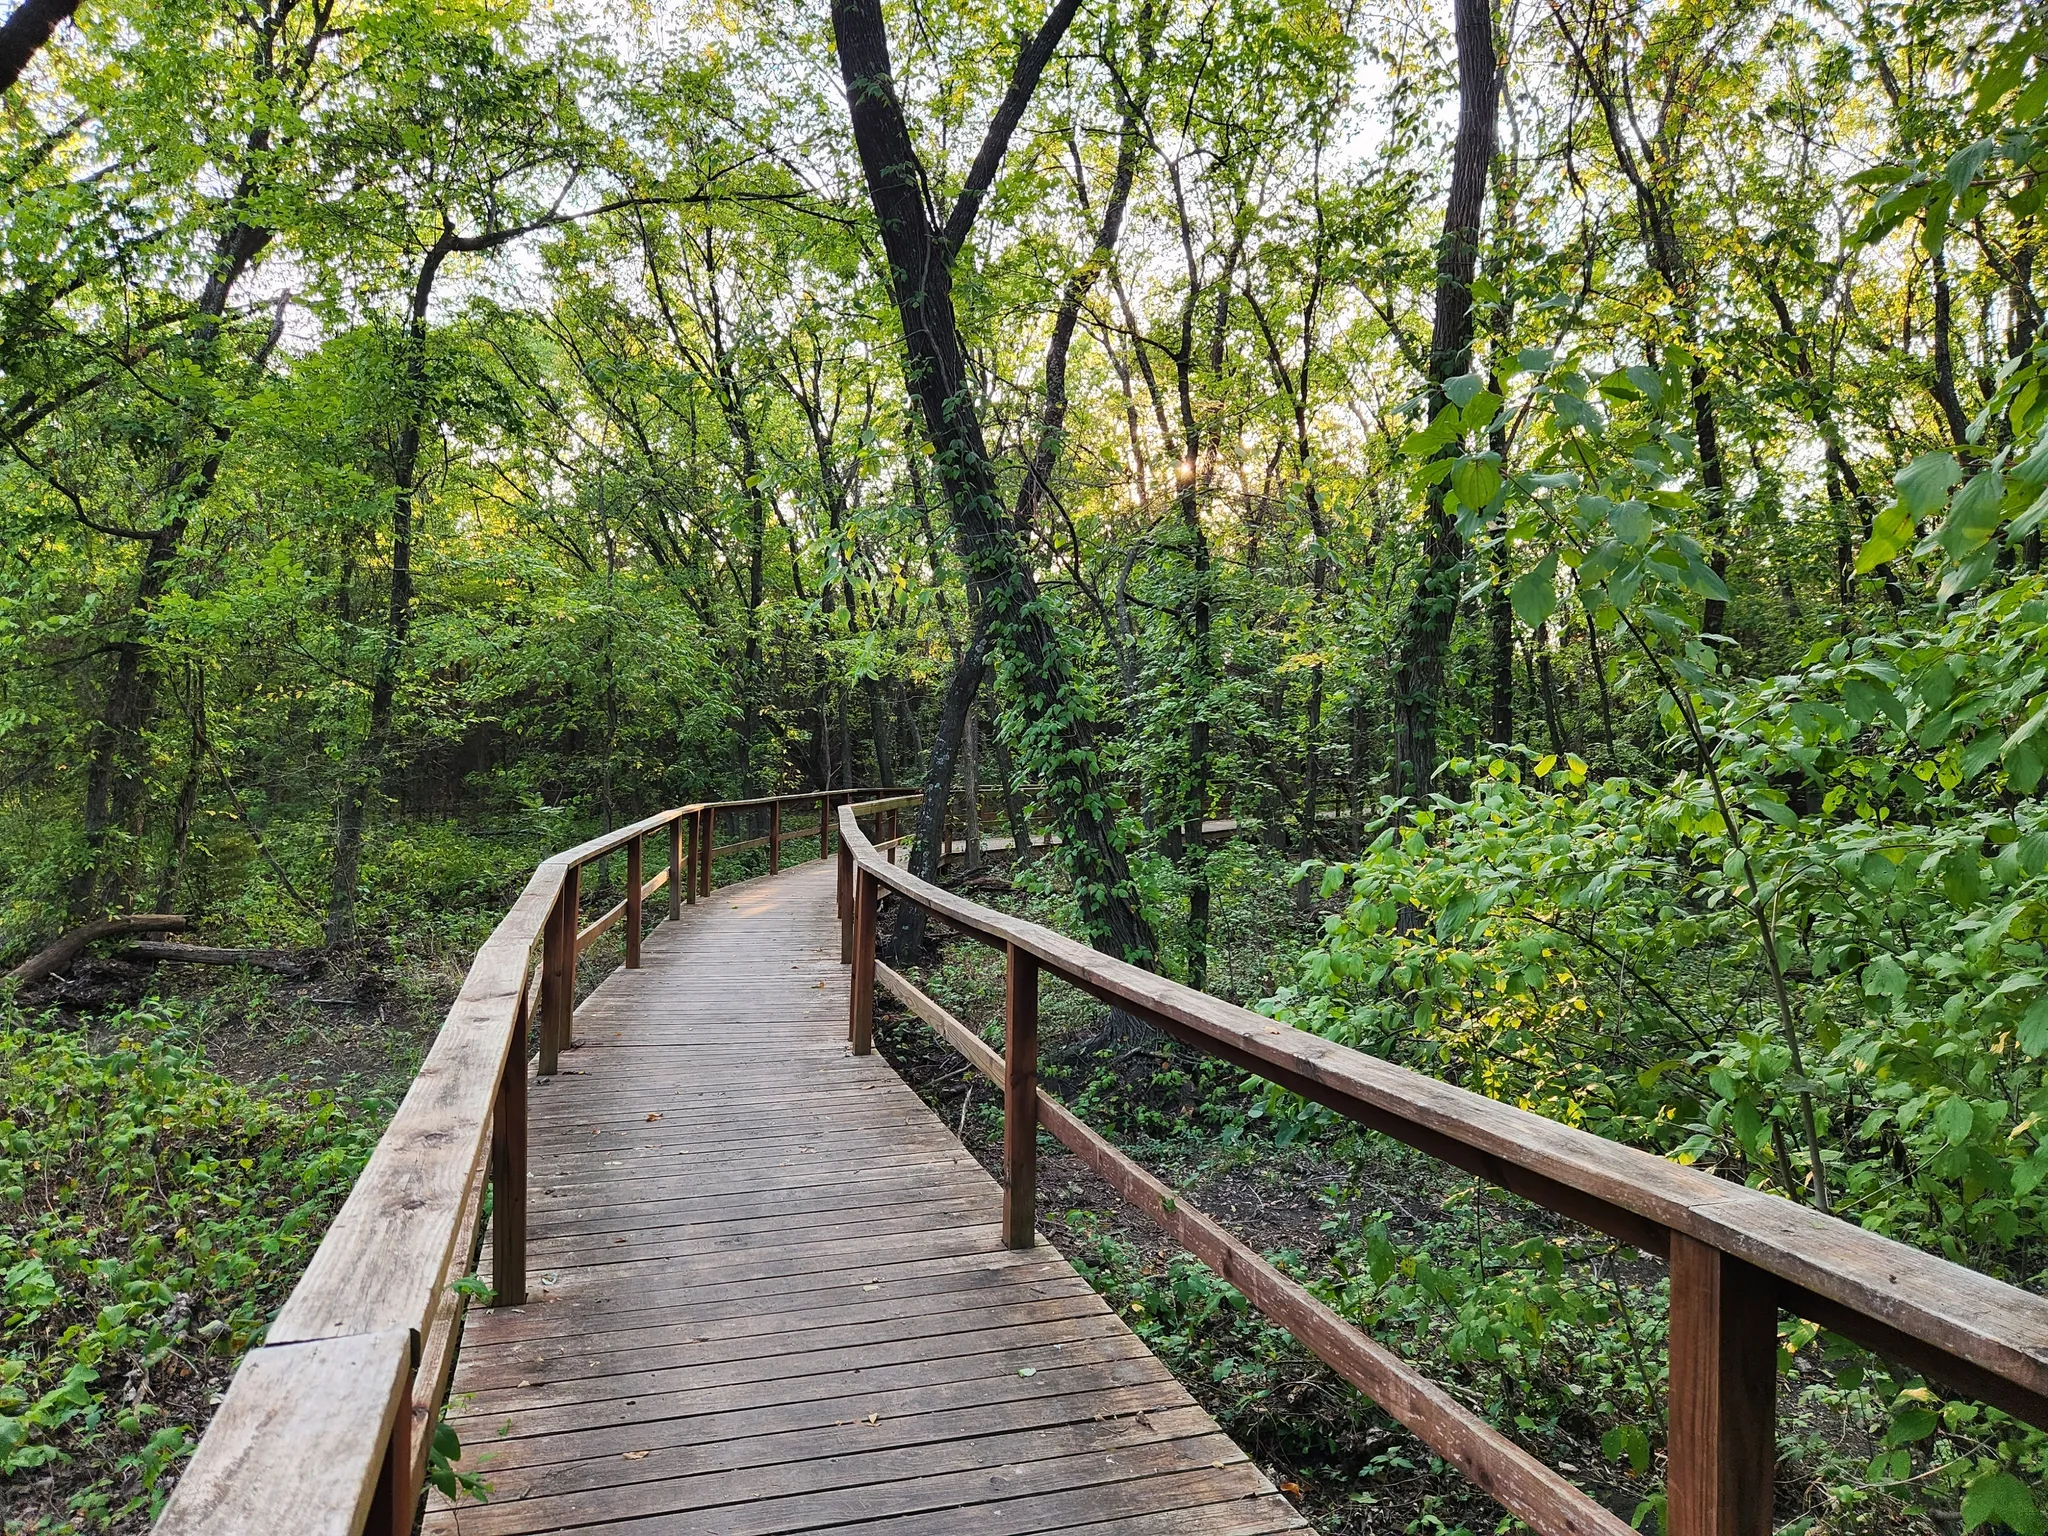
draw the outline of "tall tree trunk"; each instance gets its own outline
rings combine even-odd
[[[403,405],[405,415],[392,456],[391,565],[384,638],[373,675],[366,737],[351,765],[337,809],[336,837],[325,931],[329,946],[342,945],[353,937],[361,853],[370,797],[388,771],[396,688],[409,638],[414,594],[412,564],[418,463],[429,406],[426,351],[428,315],[438,272],[457,244],[452,230],[446,230],[421,260],[404,334]]]
[[[1432,415],[1447,402],[1442,383],[1467,369],[1473,337],[1471,286],[1477,263],[1481,213],[1496,131],[1498,84],[1490,0],[1454,0],[1460,106],[1443,231],[1437,250],[1435,307],[1428,367],[1428,409]],[[1438,765],[1438,729],[1446,681],[1446,664],[1463,581],[1466,547],[1447,508],[1444,480],[1430,490],[1424,519],[1423,568],[1401,624],[1394,679],[1395,793],[1419,800],[1429,793]]]
[[[961,200],[943,235],[931,227],[924,205],[925,179],[894,88],[881,0],[835,0],[832,16],[855,138],[887,258],[903,336],[906,380],[932,445],[979,619],[986,629],[1031,757],[1048,764],[1048,792],[1061,814],[1083,924],[1098,943],[1131,959],[1148,960],[1156,941],[1139,909],[1117,826],[1117,799],[1101,768],[1088,703],[1045,613],[1014,522],[998,496],[952,302],[950,262],[965,236]],[[1062,0],[1021,60],[997,123],[1004,145],[1016,117],[1002,124],[1020,90],[1026,100],[1074,10]],[[993,182],[994,165],[988,165],[980,186]],[[936,760],[926,782],[941,775]]]
[[[897,783],[896,767],[890,741],[893,724],[879,684],[873,677],[863,679],[864,690],[867,695],[872,741],[880,787],[891,787]]]

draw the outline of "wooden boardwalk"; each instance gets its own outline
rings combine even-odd
[[[467,1536],[613,1528],[720,1536],[820,1531],[946,1536],[1065,1531],[1239,1536],[1308,1529],[1295,1511],[1049,1245],[1018,1253],[1001,1247],[999,1188],[879,1055],[855,1058],[845,1046],[848,973],[839,963],[832,866],[816,863],[720,891],[647,937],[642,970],[615,972],[577,1011],[578,1048],[531,1094],[529,1304],[469,1312],[448,1411],[465,1447],[463,1465],[492,1484],[489,1503],[430,1498],[424,1529]]]

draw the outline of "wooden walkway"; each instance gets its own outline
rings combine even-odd
[[[839,963],[833,868],[822,862],[717,892],[648,936],[642,970],[615,972],[577,1011],[578,1048],[531,1094],[529,1304],[469,1312],[448,1412],[466,1447],[462,1465],[492,1484],[488,1504],[430,1496],[425,1530],[466,1536],[609,1529],[725,1536],[822,1531],[922,1536],[1070,1531],[1235,1536],[1308,1529],[1286,1501],[1048,1244],[1020,1253],[1000,1246],[998,1186],[878,1054],[856,1059],[845,1046],[848,973]]]

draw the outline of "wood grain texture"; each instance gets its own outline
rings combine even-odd
[[[2048,1427],[2048,1299],[1774,1196],[1753,1191],[1408,1070],[1171,982],[1033,923],[993,911],[918,879],[878,855],[858,824],[875,806],[847,805],[840,810],[840,835],[853,852],[857,872],[993,946],[1015,945],[1051,971],[1112,1005],[1127,1008],[1193,1046],[1647,1251],[1666,1255],[1677,1232],[1774,1276],[1778,1303],[1937,1375],[1952,1381],[2041,1427]]]
[[[212,1422],[154,1528],[158,1536],[267,1536],[287,1530],[301,1536],[353,1536],[368,1520],[388,1445],[406,1399],[412,1348],[410,1333],[397,1331],[262,1347],[245,1356]]]
[[[1305,1528],[1289,1506],[1055,1251],[1003,1247],[1001,1190],[879,1056],[850,1053],[846,971],[837,963],[836,860],[790,865],[780,876],[737,884],[648,935],[640,971],[615,971],[578,1009],[583,1045],[534,1096],[530,1112],[529,1304],[468,1313],[451,1398],[453,1423],[495,1490],[488,1506],[429,1495],[426,1531],[486,1536],[587,1528],[701,1532],[1039,1530],[1111,1519],[1159,1519],[1159,1528],[1240,1535]]]

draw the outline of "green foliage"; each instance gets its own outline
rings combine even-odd
[[[0,1019],[0,1357],[0,1480],[58,1461],[85,1458],[99,1474],[75,1499],[74,1514],[89,1522],[118,1520],[161,1503],[161,1477],[188,1454],[209,1402],[289,1289],[373,1143],[379,1117],[366,1105],[348,1110],[326,1093],[261,1094],[236,1086],[205,1066],[194,1037],[198,1016],[172,1005],[153,1004],[103,1021],[95,1039],[9,1009]]]

